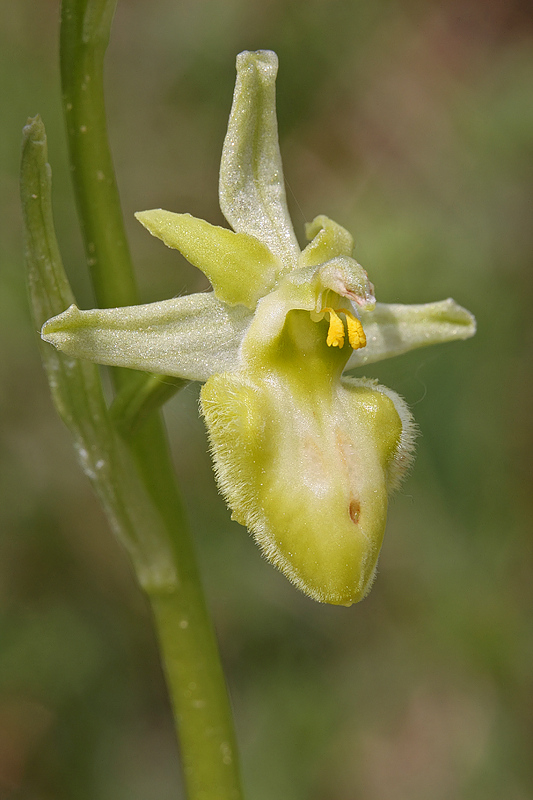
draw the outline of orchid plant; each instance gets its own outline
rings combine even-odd
[[[348,371],[425,346],[474,335],[475,318],[451,299],[422,305],[379,304],[366,272],[353,257],[354,242],[348,230],[323,215],[306,225],[307,246],[301,251],[289,217],[278,138],[275,103],[276,55],[271,51],[243,52],[237,57],[237,80],[221,165],[219,191],[221,209],[233,231],[184,214],[156,209],[135,215],[149,232],[180,252],[209,278],[213,291],[142,305],[81,311],[74,304],[42,325],[42,338],[71,357],[202,382],[201,408],[208,430],[217,481],[234,518],[252,532],[264,555],[304,592],[317,601],[348,606],[364,598],[372,585],[385,528],[388,494],[398,486],[412,460],[415,426],[405,402],[393,391],[372,380],[352,377]]]
[[[322,215],[306,226],[307,246],[301,251],[287,209],[275,111],[276,55],[266,50],[238,55],[237,80],[220,173],[220,206],[232,231],[186,215],[157,209],[136,214],[148,231],[179,251],[211,280],[212,291],[140,306],[106,131],[103,66],[116,0],[62,0],[60,47],[62,93],[72,175],[86,254],[99,308],[80,312],[65,272],[55,234],[51,206],[51,177],[44,124],[37,116],[24,128],[21,180],[30,297],[36,329],[42,328],[41,352],[54,403],[71,434],[80,463],[96,491],[113,530],[127,550],[139,584],[150,603],[180,744],[188,800],[239,800],[243,797],[233,720],[215,635],[203,593],[192,540],[172,467],[159,406],[188,381],[201,381],[201,409],[207,425],[218,484],[235,518],[252,532],[266,557],[305,593],[321,602],[349,605],[362,599],[371,586],[384,533],[388,493],[398,485],[411,461],[415,428],[405,402],[393,391],[367,379],[351,377],[350,370],[426,345],[469,337],[476,331],[473,316],[452,300],[413,306],[380,304],[364,269],[353,259],[353,239],[346,229]],[[111,365],[111,402],[106,398],[97,364]]]

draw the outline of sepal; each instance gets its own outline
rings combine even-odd
[[[470,338],[476,331],[476,322],[473,315],[455,302],[451,297],[443,301],[416,305],[408,305],[376,303],[374,310],[361,312],[361,320],[366,334],[367,344],[365,348],[353,352],[347,364],[347,369],[351,369],[405,353],[411,350],[439,343]]]
[[[194,295],[139,306],[81,311],[73,304],[61,314],[47,321],[41,331],[42,338],[69,355],[103,364],[171,375],[189,380],[205,381],[214,373],[226,369],[235,369],[238,364],[238,348],[252,317],[251,313],[242,306],[230,307],[218,301],[212,293]]]
[[[227,134],[224,143],[220,170],[219,197],[222,213],[235,231],[251,234],[261,241],[278,259],[284,272],[295,267],[300,251],[287,207],[282,164],[279,147],[275,101],[275,83],[279,61],[275,53],[265,50],[254,52],[244,51],[237,56],[237,77]]]

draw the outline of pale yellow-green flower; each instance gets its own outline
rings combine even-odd
[[[201,391],[201,408],[207,424],[218,484],[235,518],[252,532],[266,557],[305,593],[322,602],[349,605],[362,599],[372,584],[385,526],[388,494],[399,482],[410,462],[413,446],[413,425],[410,413],[399,395],[371,380],[343,377],[343,371],[430,344],[472,336],[476,328],[473,316],[450,299],[425,305],[407,306],[375,303],[374,289],[362,267],[353,258],[353,238],[344,228],[322,215],[305,227],[309,245],[301,252],[287,210],[275,110],[276,55],[270,51],[239,54],[235,95],[222,157],[219,192],[221,209],[233,230],[217,227],[188,215],[153,209],[136,215],[144,226],[169,246],[178,249],[210,279],[214,291],[128,308],[82,311],[73,306],[44,324],[42,337],[69,354],[101,363],[167,374],[205,383]]]

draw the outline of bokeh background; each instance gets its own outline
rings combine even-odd
[[[217,168],[232,95],[235,55],[243,49],[272,48],[279,53],[278,113],[289,200],[297,232],[318,213],[328,214],[355,234],[358,260],[367,267],[382,302],[423,302],[453,296],[479,318],[475,339],[416,352],[366,371],[406,397],[421,429],[416,464],[411,476],[392,502],[378,578],[368,599],[350,609],[323,607],[302,596],[264,561],[243,528],[232,522],[214,486],[203,426],[197,415],[198,388],[190,385],[165,409],[179,476],[195,533],[207,593],[215,619],[235,709],[248,800],[527,800],[533,797],[532,365],[533,349],[533,7],[525,0],[406,1],[370,0],[120,0],[107,62],[109,125],[127,224],[145,302],[206,288],[204,277],[134,223],[133,211],[159,206],[223,223],[217,204]],[[57,62],[58,4],[55,0],[0,2],[0,226],[0,339],[0,797],[21,800],[164,800],[180,797],[177,747],[147,605],[82,473],[49,398],[26,301],[17,182],[20,131],[28,115],[42,114],[48,130],[57,229],[64,259],[81,306],[93,306],[66,163]]]

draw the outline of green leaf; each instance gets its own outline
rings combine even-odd
[[[23,131],[21,171],[21,196],[25,227],[25,252],[30,293],[34,318],[39,327],[52,315],[56,314],[75,301],[67,278],[63,269],[54,229],[51,204],[51,169],[47,161],[47,145],[45,129],[41,119],[38,116],[29,120]]]
[[[117,537],[122,541],[134,563],[140,582],[145,587],[172,587],[176,581],[174,564],[162,518],[153,504],[141,480],[129,451],[111,422],[102,389],[98,368],[89,362],[67,357],[42,342],[41,350],[55,406],[71,434],[80,464],[96,490]],[[63,268],[54,229],[51,208],[51,171],[47,159],[46,135],[42,121],[37,116],[24,128],[21,173],[21,193],[25,231],[25,251],[32,310],[36,325],[40,325],[51,314],[55,314],[74,298]]]

